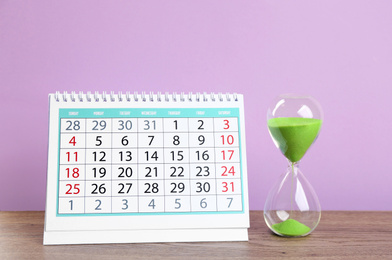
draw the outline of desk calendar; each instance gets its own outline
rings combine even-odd
[[[44,244],[117,243],[195,241],[246,241],[249,221],[243,98],[237,94],[180,94],[109,94],[57,93],[49,95],[50,108],[46,214],[45,219]]]

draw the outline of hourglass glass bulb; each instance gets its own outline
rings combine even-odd
[[[322,123],[323,114],[322,113],[321,107],[315,99],[309,96],[299,96],[291,94],[288,94],[279,96],[267,113],[267,122],[270,134],[275,144],[281,151],[288,160],[294,163],[302,159],[306,152],[316,139],[319,133]]]
[[[318,224],[321,216],[321,210],[318,198],[314,190],[310,184],[299,169],[297,164],[291,164],[288,168],[285,174],[283,174],[269,192],[264,209],[264,218],[269,228],[277,235],[294,237],[301,236],[306,236],[314,230]]]

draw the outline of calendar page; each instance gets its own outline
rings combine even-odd
[[[141,94],[77,94],[49,94],[50,111],[47,200],[44,239],[44,244],[147,242],[246,240],[249,223],[244,117],[242,95],[184,94],[179,95]]]

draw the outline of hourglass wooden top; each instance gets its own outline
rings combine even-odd
[[[318,119],[310,118],[288,117],[280,117],[276,118],[272,118],[268,120],[268,127],[271,134],[277,145],[287,159],[294,163],[299,161],[304,155],[308,149],[314,141],[318,134],[322,124],[322,120]]]

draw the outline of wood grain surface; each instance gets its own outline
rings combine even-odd
[[[323,212],[320,224],[312,234],[303,238],[285,238],[277,236],[271,233],[265,223],[261,211],[251,211],[251,225],[248,242],[219,242],[197,243],[167,243],[145,244],[119,244],[43,246],[44,212],[0,212],[0,259],[116,259],[276,259],[280,258],[291,259],[392,259],[392,212],[328,211]]]

